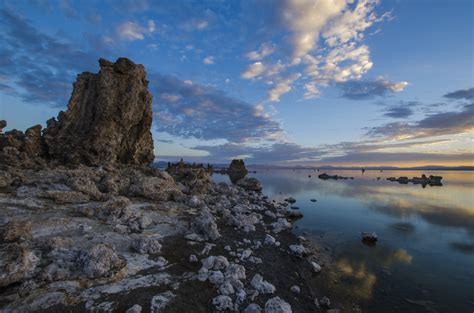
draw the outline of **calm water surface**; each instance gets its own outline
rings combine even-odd
[[[474,312],[474,172],[442,171],[429,172],[411,171],[368,171],[363,174],[359,171],[325,171],[329,174],[353,176],[355,180],[321,180],[317,178],[318,172],[310,170],[264,170],[252,175],[262,181],[265,194],[274,199],[281,200],[291,195],[298,201],[294,204],[302,210],[304,217],[296,223],[295,233],[308,232],[310,237],[330,247],[338,274],[326,274],[319,289],[331,295],[336,295],[348,308],[354,300],[362,304],[363,312]],[[443,187],[434,187],[409,184],[405,185],[384,180],[390,176],[421,176],[422,173],[443,176]],[[376,231],[380,240],[373,248],[360,242],[361,231]],[[214,175],[215,181],[228,181],[226,176]]]

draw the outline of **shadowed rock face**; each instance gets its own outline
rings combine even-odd
[[[44,132],[44,140],[48,149],[48,156],[62,163],[82,163],[93,165],[104,163],[141,164],[149,164],[154,160],[152,135],[150,131],[152,120],[152,96],[148,89],[148,83],[143,65],[137,65],[125,58],[120,58],[114,63],[100,58],[100,70],[97,74],[86,72],[78,75],[66,112],[60,112],[57,119],[50,119]]]
[[[228,174],[232,182],[235,183],[246,176],[248,172],[246,168],[245,167],[244,161],[240,159],[233,159],[228,169]]]

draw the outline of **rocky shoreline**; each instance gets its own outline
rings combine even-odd
[[[0,195],[2,210],[2,268],[0,303],[2,312],[77,312],[124,311],[135,304],[141,305],[143,312],[159,312],[158,307],[167,305],[163,312],[208,312],[217,310],[242,311],[248,307],[260,306],[263,312],[290,312],[289,310],[263,309],[272,305],[284,308],[287,302],[294,312],[305,312],[318,310],[314,300],[319,296],[307,280],[316,278],[327,257],[316,249],[306,240],[292,234],[291,214],[284,203],[274,203],[258,192],[246,190],[236,185],[218,184],[211,182],[208,176],[194,170],[186,172],[187,179],[174,181],[172,177],[156,169],[144,168],[101,168],[81,166],[75,169],[18,170],[13,177],[10,186],[2,188]],[[107,184],[117,178],[135,180],[123,191]]]
[[[151,95],[147,89],[146,74],[142,66],[122,58],[114,63],[101,59],[99,74],[85,73],[78,76],[67,110],[49,121],[46,130],[37,125],[23,133],[15,130],[0,134],[0,312],[218,312],[227,311],[281,313],[292,312],[337,312],[336,306],[314,286],[320,272],[328,270],[330,262],[327,251],[292,233],[294,220],[303,216],[298,210],[289,210],[286,202],[276,203],[261,193],[262,185],[258,180],[240,175],[244,163],[236,162],[236,184],[214,183],[205,168],[179,167],[169,173],[151,167],[153,144],[151,137]]]

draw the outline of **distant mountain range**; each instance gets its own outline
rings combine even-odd
[[[474,166],[446,166],[432,165],[412,167],[379,166],[368,166],[364,167],[360,166],[354,166],[350,167],[325,165],[323,166],[304,166],[300,165],[294,166],[267,165],[261,164],[251,164],[246,166],[247,168],[254,169],[284,169],[307,170],[343,170],[360,170],[363,168],[366,170],[417,170],[444,171],[442,170],[451,171],[474,171]],[[169,162],[160,161],[154,163],[155,166],[161,168],[166,168],[168,163]],[[229,164],[223,164],[215,163],[217,164],[212,164],[214,168],[227,168]]]

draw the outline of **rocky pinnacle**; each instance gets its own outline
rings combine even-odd
[[[149,164],[154,160],[152,135],[150,131],[152,120],[152,96],[148,89],[148,83],[144,66],[135,64],[126,58],[120,58],[114,63],[103,59],[99,60],[100,70],[97,74],[86,72],[78,75],[73,87],[73,91],[66,112],[60,112],[57,119],[50,119],[44,132],[44,140],[47,147],[48,156],[63,163],[83,163],[93,165],[104,163],[143,164]]]

